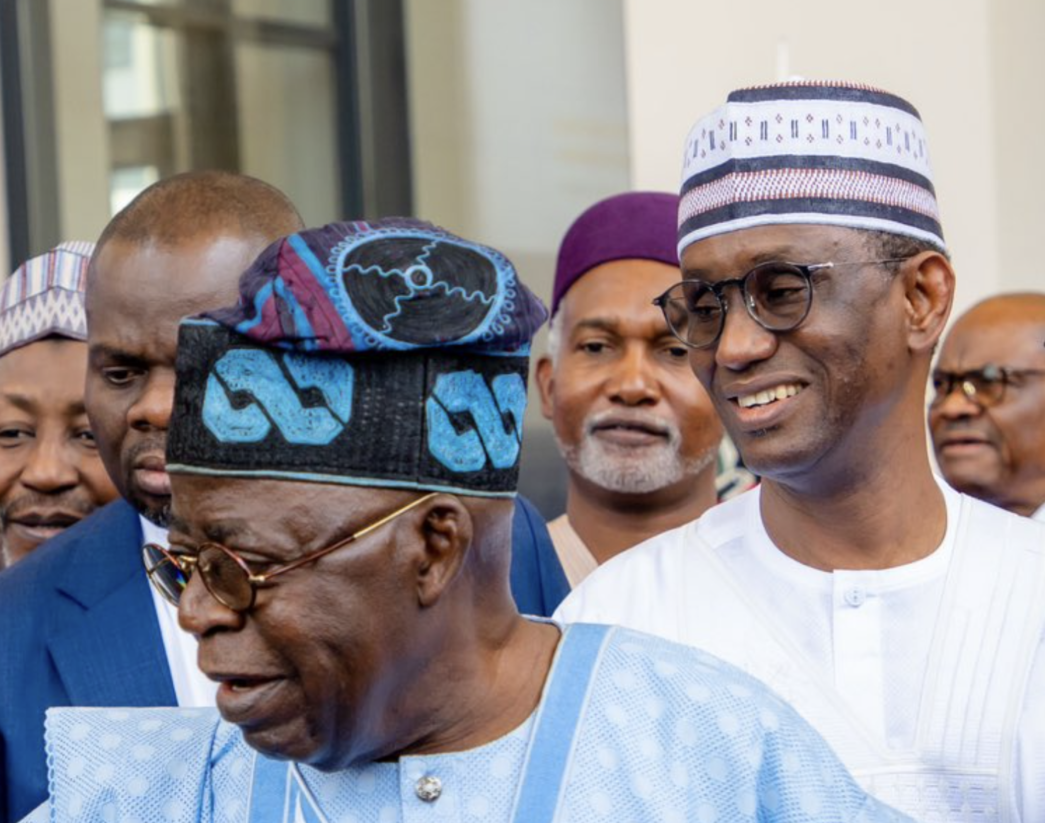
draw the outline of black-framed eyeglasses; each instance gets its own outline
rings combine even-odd
[[[153,542],[143,546],[143,559],[149,580],[167,601],[177,607],[194,571],[198,571],[205,586],[212,596],[227,608],[237,612],[246,612],[254,606],[258,586],[269,582],[272,578],[303,566],[345,547],[438,494],[433,492],[412,501],[389,514],[331,545],[310,553],[290,563],[269,569],[263,573],[255,573],[235,551],[215,542],[203,543],[195,553],[188,554],[172,551]]]
[[[964,397],[984,408],[989,408],[998,404],[1004,399],[1007,385],[1020,385],[1026,378],[1045,376],[1045,369],[1022,369],[986,364],[982,368],[963,372],[951,372],[939,369],[933,370],[932,381],[935,393],[931,405],[939,405],[957,389],[961,391]]]
[[[892,258],[879,260],[803,265],[785,262],[770,262],[756,266],[741,277],[711,283],[696,279],[685,279],[671,287],[652,302],[662,310],[669,329],[685,346],[696,349],[710,348],[718,341],[724,328],[729,305],[724,296],[725,289],[736,285],[742,296],[744,305],[750,317],[764,329],[774,332],[786,332],[796,329],[808,316],[812,303],[813,290],[811,279],[815,272],[834,268],[879,265],[901,262],[909,258]]]

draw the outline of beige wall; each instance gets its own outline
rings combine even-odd
[[[624,0],[632,182],[639,187],[677,186],[682,142],[694,119],[722,102],[731,88],[774,81],[792,75],[821,79],[846,79],[876,84],[907,98],[918,108],[927,127],[945,231],[959,277],[957,311],[992,291],[1045,286],[1045,274],[1028,267],[1033,239],[1045,219],[1045,157],[1038,148],[1045,123],[1045,97],[1040,88],[1045,73],[1045,52],[1036,41],[1045,29],[1045,4],[1036,0],[881,0],[871,6],[838,0],[752,0],[722,4],[684,0]]]
[[[108,133],[103,114],[101,51],[101,0],[51,0],[51,28],[56,135],[59,181],[60,231],[62,240],[95,240],[110,218]]]
[[[1040,0],[991,0],[989,22],[991,37],[991,73],[995,120],[996,150],[993,166],[997,179],[997,220],[999,235],[998,266],[1004,290],[1028,290],[1045,291],[1045,261],[1039,239],[1045,223],[1045,112],[1045,49],[1040,41],[1045,29],[1045,3]]]
[[[3,139],[4,133],[4,127],[2,107],[0,107],[0,284],[9,275],[13,267],[10,258],[7,205],[6,156]]]
[[[524,3],[483,0],[406,0],[408,81],[415,213],[465,236],[501,249],[515,262],[523,278],[545,301],[549,300],[557,245],[569,224],[585,208],[600,198],[629,188],[629,171],[621,4],[612,0],[530,0]]]

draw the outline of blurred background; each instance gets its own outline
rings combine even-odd
[[[730,89],[795,77],[854,80],[881,86],[914,102],[927,126],[945,232],[960,280],[955,315],[988,293],[1044,287],[1045,271],[1035,238],[1045,223],[1045,48],[1045,3],[1040,0],[878,0],[873,4],[835,0],[584,0],[0,0],[0,273],[66,239],[95,239],[111,216],[152,181],[194,168],[223,168],[253,174],[287,191],[311,226],[339,218],[413,214],[506,252],[532,289],[549,300],[557,245],[572,219],[595,200],[631,188],[675,190],[683,141],[692,120],[722,102]],[[531,401],[523,485],[549,517],[559,512],[565,481],[548,427]]]

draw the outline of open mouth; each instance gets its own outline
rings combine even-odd
[[[743,409],[765,406],[797,395],[803,390],[804,386],[793,383],[784,383],[779,385],[748,394],[737,395],[735,402]]]
[[[236,678],[228,680],[222,682],[230,691],[238,693],[245,692],[263,685],[273,682],[273,678]]]
[[[257,688],[269,685],[283,679],[279,676],[221,673],[210,673],[204,672],[207,677],[216,682],[221,689],[234,693],[241,693],[250,691]]]
[[[284,682],[284,678],[278,677],[246,676],[223,676],[210,678],[219,681],[216,703],[224,718],[230,722],[240,724],[257,722],[270,711],[271,707],[266,708],[270,701],[277,696],[278,691]]]

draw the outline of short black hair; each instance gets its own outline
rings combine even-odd
[[[871,259],[882,260],[891,260],[912,257],[927,251],[934,251],[939,253],[949,260],[949,253],[938,245],[931,242],[891,232],[877,230],[863,231],[867,251],[871,254]]]
[[[250,236],[255,236],[271,242],[305,228],[303,220],[290,199],[276,187],[252,177],[224,171],[198,171],[174,175],[149,186],[111,220],[95,245],[94,260],[109,240],[116,238],[124,241],[170,245],[207,231],[225,228]]]

